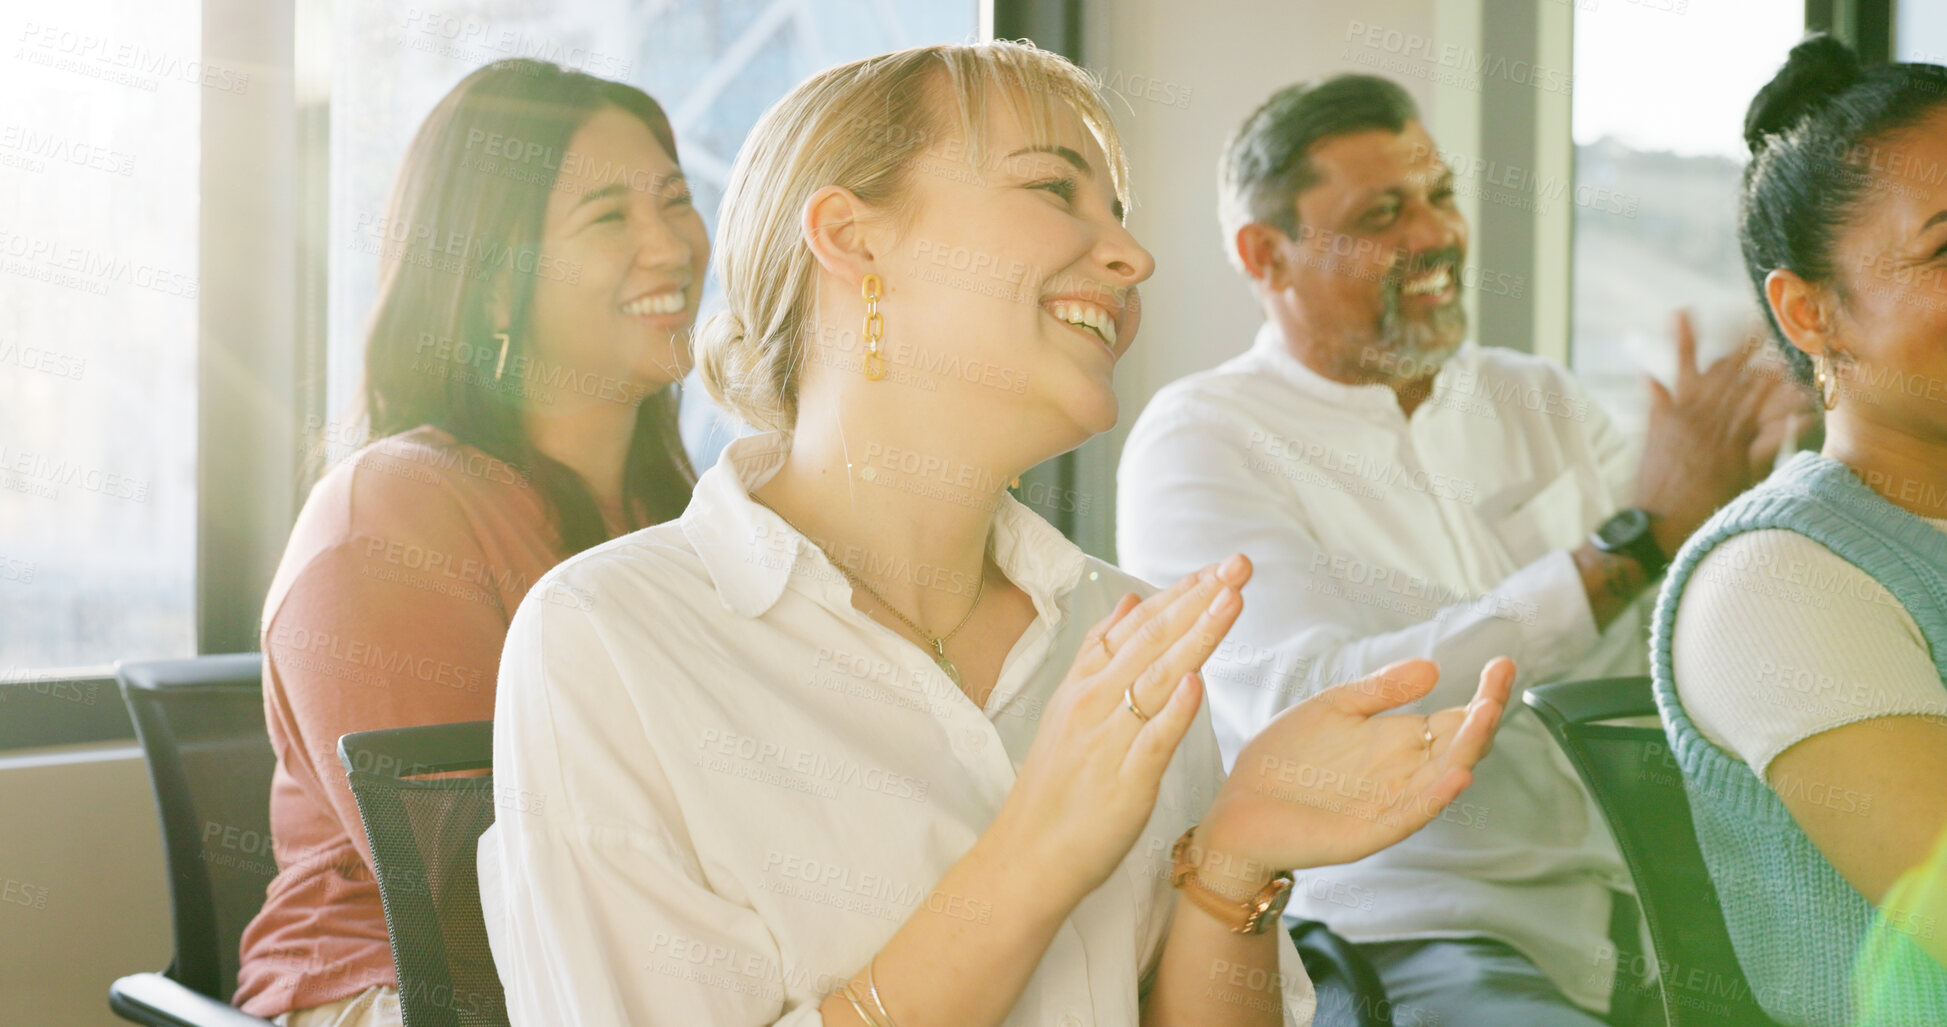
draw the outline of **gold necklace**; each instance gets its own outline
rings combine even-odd
[[[963,681],[955,665],[945,654],[945,643],[960,631],[970,619],[984,593],[984,566],[973,603],[953,629],[941,636],[933,636],[886,600],[882,595],[844,566],[834,562],[835,566],[852,582],[865,590],[891,613],[924,639],[933,648],[932,658],[941,670],[958,688]]]
[[[984,561],[974,601],[958,623],[944,635],[934,636],[904,614],[875,589],[826,553],[828,560],[852,583],[863,589],[885,608],[922,638],[932,650],[931,657],[942,672],[959,688],[962,684],[962,678],[956,666],[945,654],[945,644],[968,623],[983,597],[985,580]],[[751,500],[769,510],[799,533],[805,535],[791,521],[752,493]]]

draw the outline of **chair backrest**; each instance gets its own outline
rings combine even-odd
[[[1705,1025],[1769,1027],[1774,1022],[1759,1008],[1739,964],[1722,916],[1719,899],[1703,860],[1692,823],[1682,775],[1660,726],[1629,726],[1603,722],[1658,714],[1648,676],[1549,684],[1530,688],[1523,696],[1572,763],[1601,808],[1633,879],[1661,972],[1663,1006],[1670,1027]]]
[[[175,951],[168,975],[193,990],[228,1002],[236,989],[242,932],[262,905],[276,866],[270,843],[269,803],[275,757],[268,735],[263,704],[261,653],[119,663],[115,672],[147,762],[159,812],[170,885]]]
[[[361,732],[343,736],[338,747],[371,846],[398,978],[404,1027],[505,1027],[508,1023],[504,994],[489,950],[478,888],[475,842],[496,817],[492,776],[425,776],[491,769],[492,722],[481,721]]]

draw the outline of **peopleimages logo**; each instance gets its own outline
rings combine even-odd
[[[1564,71],[1539,65],[1528,60],[1497,55],[1455,43],[1440,43],[1431,37],[1355,20],[1349,22],[1343,41],[1349,46],[1342,56],[1351,62],[1478,91],[1484,78],[1491,77],[1545,91],[1565,93],[1571,91],[1572,77]],[[1367,50],[1363,55],[1350,50],[1349,45],[1355,42]]]
[[[1571,200],[1575,205],[1600,213],[1614,214],[1633,219],[1640,210],[1640,197],[1631,193],[1623,193],[1595,183],[1573,183],[1568,176],[1547,174],[1517,165],[1478,156],[1470,157],[1458,151],[1441,151],[1417,144],[1413,149],[1413,160],[1435,156],[1453,170],[1458,180],[1456,188],[1462,195],[1473,195],[1505,206],[1517,206],[1538,213],[1547,213],[1549,201]],[[1524,205],[1513,201],[1522,198],[1533,202]]]
[[[241,95],[249,86],[249,72],[156,50],[141,44],[58,26],[28,21],[18,36],[14,59],[45,65],[155,92],[161,79],[171,79]]]
[[[99,294],[105,293],[107,283],[119,283],[185,300],[198,297],[198,280],[193,276],[86,247],[78,247],[55,240],[0,230],[0,268],[12,274],[53,281]]]
[[[472,64],[482,64],[503,58],[530,58],[549,62],[592,75],[610,78],[627,78],[633,70],[633,59],[594,49],[523,29],[496,27],[478,19],[412,6],[406,8],[402,28],[394,42],[412,48]]]
[[[18,124],[0,126],[0,150],[10,154],[18,154],[38,165],[44,160],[128,177],[133,174],[136,160],[133,154],[91,144],[54,132],[39,132]],[[40,171],[42,167],[36,166],[27,170]]]
[[[147,480],[130,477],[48,454],[14,449],[0,442],[0,473],[8,473],[21,479],[50,487],[68,485],[108,497],[144,503],[149,496],[150,484]]]
[[[0,340],[0,364],[7,364],[59,378],[80,380],[86,372],[87,358],[30,345],[24,347],[16,343]]]

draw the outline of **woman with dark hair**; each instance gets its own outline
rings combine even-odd
[[[1823,451],[1798,455],[1693,535],[1671,567],[1653,622],[1652,659],[1658,702],[1690,795],[1695,825],[1741,964],[1762,1008],[1787,1025],[1837,1025],[1864,1022],[1848,1000],[1847,980],[1855,968],[1880,984],[1871,1023],[1947,1023],[1947,972],[1898,937],[1855,960],[1877,904],[1903,872],[1923,862],[1947,816],[1947,456],[1947,106],[1947,69],[1918,63],[1865,67],[1840,42],[1815,36],[1802,43],[1750,106],[1745,133],[1754,155],[1745,173],[1740,234],[1748,269],[1783,354],[1827,409]]]
[[[441,101],[417,133],[403,164],[386,223],[381,292],[368,339],[364,396],[370,443],[325,475],[306,501],[271,589],[264,618],[266,712],[277,759],[271,810],[278,872],[244,937],[236,1003],[249,1012],[303,1027],[399,1023],[394,970],[367,840],[334,747],[347,731],[491,718],[500,651],[514,608],[544,572],[571,554],[682,512],[695,479],[676,432],[677,383],[690,367],[689,337],[708,259],[708,240],[684,183],[668,118],[644,92],[534,60],[508,60],[474,71]],[[590,597],[554,588],[548,601],[586,606]]]

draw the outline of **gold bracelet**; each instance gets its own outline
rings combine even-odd
[[[879,995],[874,978],[874,966],[876,962],[876,953],[868,962],[866,973],[866,982],[873,1002],[880,1014],[884,1017],[885,1027],[898,1027],[896,1022],[884,1005]]]
[[[861,1002],[855,993],[855,989],[863,990],[864,986],[854,979],[847,981],[841,991],[866,1027],[885,1027]]]

